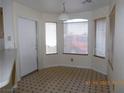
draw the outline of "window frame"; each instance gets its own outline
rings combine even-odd
[[[106,20],[106,24],[107,22],[107,17],[101,17],[99,18],[98,18],[94,20],[95,26],[95,36],[94,34],[95,38],[95,42],[94,53],[94,57],[101,58],[102,59],[106,59],[106,39],[105,42],[105,57],[101,56],[96,54],[96,34],[97,30],[96,32],[96,26],[97,20],[100,20],[105,19]],[[106,25],[106,33],[107,31],[107,24]],[[106,36],[107,36],[107,35],[106,34]]]
[[[89,54],[89,20],[87,18],[88,22],[87,20],[88,26],[88,30],[87,43],[88,43],[87,50],[88,53],[87,54],[83,54],[73,53],[65,53],[64,50],[64,25],[68,23],[64,23],[63,21],[63,54],[66,55],[76,55],[83,56],[81,55],[86,56],[90,55]],[[76,23],[82,23],[80,22],[74,22]],[[73,23],[73,22],[69,22],[72,23]]]
[[[57,31],[58,26],[57,28],[57,22],[53,21],[46,21],[45,24],[45,55],[58,55],[58,43],[57,34],[58,34]],[[56,53],[51,53],[47,54],[46,51],[46,23],[55,23],[56,25]]]

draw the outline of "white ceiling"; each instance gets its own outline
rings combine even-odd
[[[63,11],[63,7],[62,4],[63,0],[14,0],[17,1],[25,5],[33,8],[38,10],[42,12],[51,13],[61,13]],[[109,4],[109,0],[91,0],[94,2],[87,4],[89,3],[85,4],[80,3],[84,0],[64,0],[65,2],[66,7],[66,11],[69,13],[76,13],[81,12],[88,11],[98,8],[105,6]]]

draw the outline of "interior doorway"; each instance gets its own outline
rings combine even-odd
[[[3,10],[4,9],[0,8],[0,50],[3,50],[4,48],[4,35],[3,22]]]

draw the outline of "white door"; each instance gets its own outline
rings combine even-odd
[[[36,23],[35,21],[23,18],[18,18],[18,30],[19,44],[20,60],[21,73],[21,77],[22,77],[36,70],[37,70],[37,57],[36,42]]]

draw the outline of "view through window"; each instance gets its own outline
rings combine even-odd
[[[71,19],[73,20],[68,20],[64,22],[64,53],[75,54],[88,54],[88,20],[84,19]]]
[[[57,40],[56,35],[56,23],[47,23],[45,24],[46,32],[46,54],[52,54],[57,53],[57,42],[56,38]]]
[[[95,54],[96,56],[105,57],[106,43],[106,18],[103,18],[96,20],[96,43]]]

